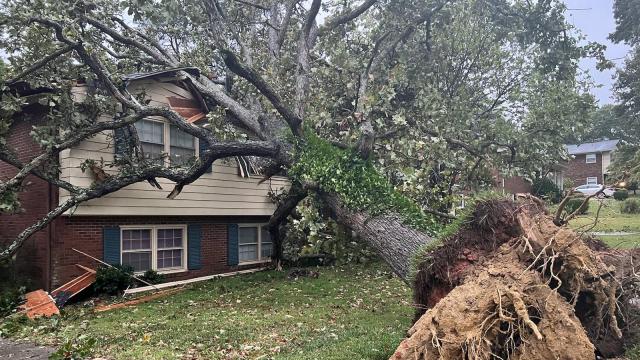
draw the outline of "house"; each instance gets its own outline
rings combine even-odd
[[[109,263],[131,265],[137,273],[152,269],[166,275],[167,280],[180,280],[261,266],[270,260],[272,245],[265,226],[275,207],[269,195],[288,186],[286,179],[278,176],[260,184],[261,176],[252,174],[251,162],[243,158],[218,160],[200,179],[185,187],[177,198],[168,200],[167,195],[173,188],[173,182],[158,178],[163,190],[159,190],[144,182],[134,184],[104,197],[86,202],[60,216],[44,229],[34,234],[18,253],[16,268],[33,279],[34,285],[50,290],[80,274],[75,264],[96,268],[99,264],[73,250],[74,248]],[[152,105],[170,106],[193,124],[205,126],[207,106],[197,92],[178,76],[175,69],[144,74],[134,74],[124,79],[131,93],[143,93]],[[163,118],[147,118],[135,124],[145,155],[167,166],[199,156],[198,140],[172,126]],[[4,246],[20,232],[70,196],[66,191],[30,175],[25,182],[26,186],[20,197],[24,211],[18,214],[0,215],[0,245]],[[94,180],[94,173],[82,170],[80,165],[87,159],[112,161],[118,150],[118,134],[108,130],[59,154],[60,178],[79,186],[89,186]],[[46,109],[26,106],[14,119],[9,131],[8,146],[17,150],[22,161],[27,161],[41,151],[29,134],[33,126],[42,123]],[[0,179],[15,175],[15,168],[0,161]],[[72,92],[79,100],[92,88],[86,84],[77,84]],[[198,72],[190,68],[185,71]]]
[[[569,161],[561,166],[559,170],[554,175],[557,184],[562,184],[569,179],[573,187],[585,184],[607,184],[608,168],[612,160],[612,157],[620,140],[606,140],[597,142],[572,145],[566,145],[566,149],[570,157]]]

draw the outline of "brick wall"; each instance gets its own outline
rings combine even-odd
[[[564,172],[565,179],[569,179],[573,182],[573,186],[579,186],[587,183],[587,177],[597,177],[598,181],[598,184],[603,184],[602,163],[602,154],[596,154],[596,163],[586,163],[586,154],[579,154],[569,161]]]
[[[45,181],[30,175],[23,181],[24,189],[18,196],[22,206],[20,213],[10,215],[0,213],[0,246],[7,246],[19,233],[45,215],[51,207],[57,204],[57,190]],[[33,287],[47,287],[47,283],[49,268],[48,248],[49,244],[49,235],[55,225],[51,225],[33,235],[22,247],[17,254],[15,265],[18,275],[31,278]],[[14,150],[22,162],[26,162],[41,152],[39,146],[34,142],[29,134],[33,125],[37,124],[38,120],[20,118],[15,120],[9,131],[7,140],[9,148]],[[5,180],[15,175],[16,171],[14,167],[0,160],[0,179]]]
[[[56,229],[56,234],[53,246],[53,271],[52,278],[53,288],[68,281],[81,273],[74,264],[81,264],[95,269],[100,264],[72,250],[73,247],[99,259],[103,259],[103,227],[108,226],[139,225],[155,225],[164,224],[179,225],[202,224],[201,257],[202,269],[170,274],[165,277],[170,281],[222,273],[247,268],[252,266],[232,267],[227,265],[227,223],[258,223],[267,222],[269,218],[263,217],[225,218],[221,217],[173,217],[123,216],[101,217],[79,216],[65,216],[60,218],[61,222]]]

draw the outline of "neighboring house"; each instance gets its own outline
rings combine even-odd
[[[567,151],[571,158],[567,163],[561,165],[561,169],[554,174],[554,178],[557,184],[563,184],[568,178],[574,187],[586,184],[607,184],[608,168],[612,160],[612,157],[620,140],[606,140],[597,142],[572,145],[566,145]]]
[[[165,198],[173,188],[173,182],[158,178],[163,190],[156,189],[146,182],[137,183],[104,197],[86,202],[56,219],[46,228],[35,234],[20,251],[17,258],[17,269],[31,277],[38,286],[50,290],[80,274],[77,264],[96,268],[98,264],[71,249],[77,249],[109,263],[131,265],[138,273],[150,269],[166,274],[168,280],[179,280],[259,266],[270,260],[272,245],[265,226],[275,207],[268,194],[278,191],[288,185],[285,178],[277,177],[260,184],[261,175],[252,175],[251,162],[243,158],[215,161],[212,168],[199,179],[186,187],[176,199]],[[174,70],[145,74],[135,74],[125,79],[132,93],[143,91],[152,105],[170,106],[192,123],[204,125],[207,108],[199,95],[186,83],[177,78]],[[146,156],[168,165],[198,156],[199,150],[198,140],[172,126],[162,118],[149,118],[135,124]],[[24,212],[13,215],[0,215],[0,245],[4,245],[20,232],[70,196],[67,192],[30,175],[20,196]],[[112,161],[117,151],[119,134],[107,131],[60,153],[60,178],[78,186],[89,186],[94,180],[94,173],[80,170],[80,164],[86,159]],[[46,109],[28,106],[13,120],[8,141],[10,147],[17,147],[22,161],[27,161],[41,151],[29,136],[32,126],[41,123]],[[15,168],[0,161],[0,179],[15,174]],[[84,84],[73,89],[79,99],[91,89]],[[162,153],[171,154],[163,160]]]

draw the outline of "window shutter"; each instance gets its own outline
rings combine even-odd
[[[127,156],[130,152],[130,139],[132,130],[129,125],[121,128],[114,129],[114,149],[116,158],[121,159]]]
[[[201,154],[207,150],[207,146],[206,142],[201,139],[198,140],[199,144],[199,153]],[[212,173],[213,165],[213,163],[211,166],[206,169],[206,173]]]
[[[113,265],[119,265],[121,256],[120,255],[120,248],[121,244],[120,233],[120,229],[117,225],[113,227],[103,227],[103,260],[107,263]]]
[[[228,251],[228,265],[232,266],[236,266],[239,262],[238,245],[238,224],[228,224],[228,241],[227,245]]]
[[[188,244],[187,249],[188,253],[187,266],[188,270],[198,270],[202,268],[201,259],[201,250],[202,228],[201,224],[189,224],[187,228],[187,238]]]

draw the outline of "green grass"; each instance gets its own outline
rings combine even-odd
[[[295,281],[286,279],[286,273],[271,271],[210,281],[195,285],[189,289],[169,297],[129,308],[94,314],[89,306],[78,305],[66,307],[60,318],[25,322],[11,336],[58,346],[67,339],[73,339],[82,334],[98,339],[93,355],[117,359],[174,359],[183,357],[221,359],[228,358],[253,359],[387,359],[404,336],[413,315],[410,290],[382,264],[320,268],[319,279],[305,278]]]
[[[625,248],[630,248],[640,246],[640,214],[622,214],[620,211],[621,202],[613,199],[604,199],[606,200],[592,200],[589,205],[589,209],[587,214],[578,217],[570,222],[569,226],[579,231],[600,232],[622,232],[639,233],[634,235],[616,236],[597,236],[612,247]],[[600,212],[597,223],[593,226],[598,208],[600,205],[600,201],[602,201],[603,206]]]

